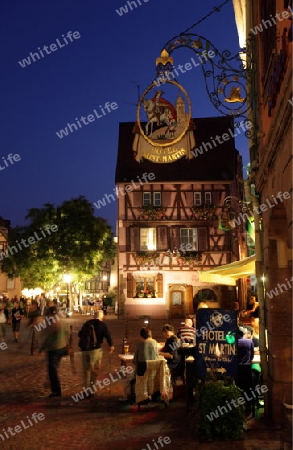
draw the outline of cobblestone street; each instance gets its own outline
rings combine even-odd
[[[0,433],[5,440],[0,435],[0,448],[29,450],[90,449],[113,450],[119,448],[123,450],[156,450],[155,443],[160,436],[170,438],[172,442],[164,445],[170,450],[179,448],[190,450],[199,445],[201,449],[227,449],[227,446],[241,450],[278,450],[286,448],[281,442],[282,431],[267,428],[261,420],[253,420],[248,426],[245,440],[230,444],[226,442],[197,443],[195,432],[195,413],[186,413],[184,386],[178,385],[174,387],[174,398],[165,410],[161,404],[150,404],[142,407],[139,413],[135,405],[128,405],[118,400],[124,393],[124,380],[118,380],[103,389],[99,389],[95,397],[91,400],[87,399],[76,402],[71,397],[82,390],[81,365],[81,357],[77,347],[77,333],[82,323],[90,316],[76,316],[67,321],[73,326],[75,352],[73,365],[68,357],[62,359],[59,373],[62,385],[62,398],[48,398],[49,388],[44,354],[29,356],[30,342],[29,333],[24,319],[21,326],[19,344],[13,342],[11,328],[7,328],[7,350],[0,350],[0,375],[1,379],[0,400]],[[117,320],[116,316],[106,316],[104,320],[110,329],[115,344],[115,353],[109,356],[108,347],[105,343],[100,380],[121,367],[118,355],[121,351],[122,340],[125,330],[125,321]],[[128,331],[130,352],[134,351],[140,329],[143,325],[142,319],[128,322]],[[163,321],[152,321],[153,336],[156,340],[163,340],[160,331]],[[9,427],[13,428],[18,425],[20,430],[12,435],[7,431]],[[172,324],[176,327],[180,323],[173,320]]]

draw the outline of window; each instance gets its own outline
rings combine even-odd
[[[180,229],[180,243],[184,249],[188,245],[189,245],[189,249],[193,251],[197,251],[198,249],[198,240],[197,229],[195,228],[184,228]]]
[[[143,192],[143,206],[150,206],[151,204],[151,192]]]
[[[157,246],[156,245],[156,228],[140,228],[140,250],[143,251],[151,251],[156,250]]]
[[[205,192],[205,204],[207,205],[211,205],[212,203],[212,196],[211,192]]]
[[[153,195],[153,205],[156,206],[161,206],[161,192],[154,192]]]
[[[155,296],[155,277],[137,277],[135,280],[135,295],[136,297],[141,296]]]
[[[182,292],[180,291],[173,291],[172,294],[171,298],[171,302],[172,306],[182,306]]]
[[[201,192],[194,192],[194,205],[197,206],[201,205],[202,201],[201,200]]]
[[[154,193],[148,192],[143,192],[143,206],[161,206],[161,192],[152,192]]]

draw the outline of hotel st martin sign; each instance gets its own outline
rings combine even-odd
[[[197,311],[196,319],[197,335],[197,373],[199,378],[205,378],[209,372],[217,373],[235,378],[237,374],[237,344],[236,335],[237,321],[235,311],[219,309],[202,308]]]

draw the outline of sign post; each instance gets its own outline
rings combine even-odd
[[[207,375],[210,372],[235,378],[237,374],[237,342],[236,333],[237,323],[236,312],[232,310],[202,308],[197,311],[197,347],[198,351],[197,360],[197,370],[198,378],[204,379]]]

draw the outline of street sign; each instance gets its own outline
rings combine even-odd
[[[198,378],[205,378],[208,372],[213,372],[226,375],[235,378],[237,374],[237,346],[236,333],[237,323],[236,312],[232,310],[202,308],[197,311],[196,317],[197,339],[197,372]]]

